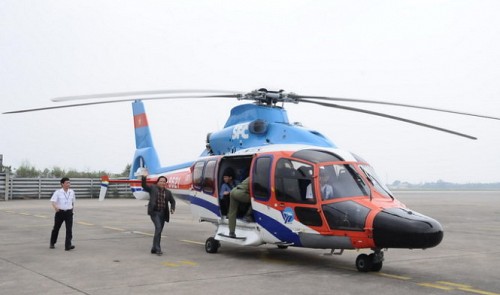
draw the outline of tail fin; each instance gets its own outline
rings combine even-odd
[[[133,110],[135,134],[136,150],[134,156],[130,172],[129,179],[133,179],[137,176],[135,174],[144,168],[148,169],[149,173],[156,174],[161,168],[157,153],[154,147],[152,137],[149,126],[144,106],[141,100],[137,100],[132,103]]]
[[[101,179],[101,185],[99,197],[99,201],[103,201],[105,197],[109,184],[109,177],[107,176],[102,176]]]

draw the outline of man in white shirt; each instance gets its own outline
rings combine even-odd
[[[66,232],[65,243],[65,250],[68,251],[74,249],[75,247],[72,243],[73,210],[74,206],[75,198],[75,193],[70,187],[71,184],[69,178],[63,177],[60,182],[62,188],[55,191],[52,196],[50,200],[53,207],[55,211],[54,222],[54,226],[51,234],[50,243],[50,248],[54,249],[56,244],[60,228],[63,222],[65,223]]]

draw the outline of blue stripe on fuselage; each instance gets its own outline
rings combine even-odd
[[[293,243],[293,246],[302,247],[302,244],[298,235],[289,228],[278,221],[258,211],[253,210],[253,214],[256,221],[259,225],[282,242]],[[182,199],[190,201],[191,205],[199,206],[210,211],[219,217],[220,215],[219,207],[217,205],[198,197],[192,196],[186,194],[181,196],[177,195],[176,196]]]
[[[192,196],[191,195],[190,200],[191,205],[194,205],[199,206],[208,210],[212,212],[218,216],[220,216],[220,214],[219,207],[216,205],[201,198],[200,198]]]
[[[276,220],[266,215],[254,210],[253,213],[255,219],[261,227],[265,228],[269,232],[282,242],[293,243],[293,246],[301,247],[302,245],[299,236],[295,233],[288,227],[284,225]]]

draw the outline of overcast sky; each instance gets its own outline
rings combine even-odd
[[[240,1],[109,1],[45,1],[1,0],[0,8],[0,112],[56,105],[50,99],[61,96],[142,90],[173,89],[218,89],[248,91],[263,87],[275,90],[282,89],[300,94],[370,99],[464,111],[500,117],[500,1],[495,1]],[[297,121],[324,134],[341,148],[357,153],[370,162],[385,181],[423,182],[441,180],[453,182],[500,182],[500,121],[417,110],[356,104],[350,105],[421,121],[479,137],[476,141],[392,120],[307,104],[286,106],[290,121]],[[13,115],[0,115],[0,149],[4,165],[16,167],[27,162],[39,169],[57,167],[77,170],[120,172],[131,162],[134,151],[133,126],[130,102],[116,104],[55,110]],[[161,162],[164,166],[196,159],[204,148],[206,134],[223,126],[232,106],[243,103],[233,100],[215,100],[147,101],[145,105]]]

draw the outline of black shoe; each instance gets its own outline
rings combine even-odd
[[[230,232],[228,236],[231,238],[236,238],[236,236],[234,232]]]
[[[53,249],[55,248],[55,245],[54,244],[50,244],[50,247],[48,248]]]
[[[65,248],[65,251],[69,251],[70,250],[75,249],[75,247],[76,246],[72,245],[68,248]]]
[[[157,253],[156,250],[151,250],[151,254],[156,254]]]

